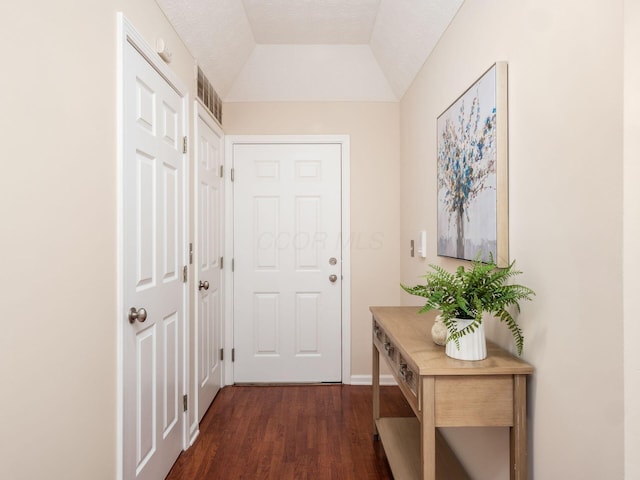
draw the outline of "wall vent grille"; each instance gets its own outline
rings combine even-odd
[[[197,95],[205,107],[209,110],[221,126],[222,124],[222,103],[221,99],[204,74],[200,67],[197,68]]]

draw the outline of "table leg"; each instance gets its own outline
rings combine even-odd
[[[422,377],[421,381],[422,395],[421,447],[421,454],[422,480],[436,480],[436,438],[435,415],[435,377]]]
[[[510,429],[510,480],[526,480],[528,475],[527,456],[527,425],[526,402],[526,375],[514,375],[514,396],[513,400],[514,416],[513,426]]]
[[[380,384],[379,380],[380,364],[380,360],[379,353],[374,343],[372,341],[372,381],[373,403],[373,435],[374,439],[378,439],[378,432],[376,422],[380,417]]]

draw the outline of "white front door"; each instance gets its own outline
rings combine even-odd
[[[221,377],[222,373],[220,356],[221,340],[221,265],[222,213],[223,185],[220,168],[223,160],[223,133],[205,110],[198,105],[196,124],[196,193],[196,231],[196,294],[198,393],[198,420],[201,420],[221,386]]]
[[[341,213],[341,144],[235,144],[233,149],[234,187],[234,345],[235,351],[234,382],[341,382],[342,325],[341,320],[341,264],[342,256]]]
[[[125,308],[121,320],[124,324],[123,337],[124,402],[123,407],[123,466],[125,479],[163,479],[182,450],[183,442],[183,330],[185,310],[185,285],[183,281],[184,247],[184,158],[182,147],[184,131],[184,100],[136,49],[127,43],[125,47],[123,71],[123,229],[123,301]]]

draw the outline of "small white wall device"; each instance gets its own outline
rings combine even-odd
[[[157,38],[156,43],[156,51],[161,58],[167,63],[170,63],[172,59],[172,52],[168,48],[163,38]]]
[[[423,230],[419,232],[418,233],[417,250],[418,256],[422,258],[426,258],[427,254],[427,234],[425,230]]]

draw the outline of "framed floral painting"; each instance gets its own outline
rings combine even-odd
[[[479,258],[484,261],[492,259],[500,268],[509,264],[508,237],[508,150],[507,89],[507,62],[497,62],[437,118],[438,242],[437,255],[469,260]]]

